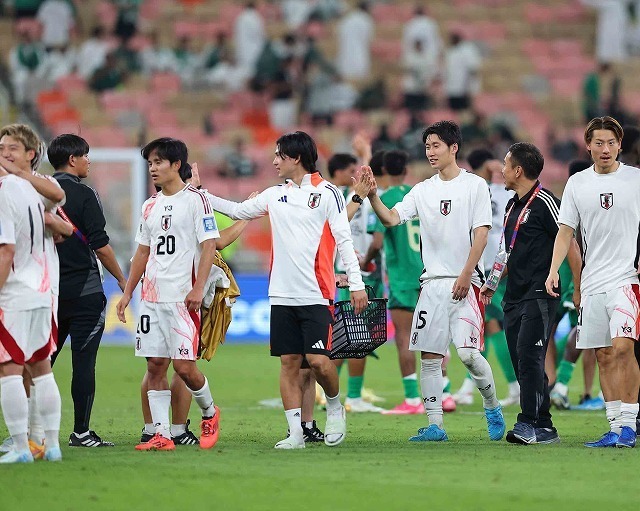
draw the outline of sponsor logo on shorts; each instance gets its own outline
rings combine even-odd
[[[474,336],[475,335],[470,335],[469,340],[470,344],[473,346],[477,346],[478,342],[478,337]]]
[[[417,344],[418,336],[418,332],[414,332],[412,335],[411,343],[412,345],[416,345]]]
[[[451,200],[441,200],[440,203],[440,211],[442,215],[447,216],[451,211]]]
[[[314,209],[318,207],[320,203],[321,198],[321,194],[319,193],[311,193],[309,197],[308,204],[308,206],[312,209]]]
[[[203,223],[205,232],[209,232],[217,230],[216,229],[216,225],[214,217],[206,217],[203,219]]]
[[[632,333],[632,327],[626,324],[621,327],[623,334],[627,335],[631,335]]]
[[[317,349],[324,350],[325,348],[325,346],[322,340],[318,340],[312,347],[313,349]]]
[[[189,354],[189,348],[182,346],[179,349],[178,347],[178,351],[181,356],[188,356]]]
[[[163,215],[161,221],[161,226],[164,231],[168,231],[170,229],[171,225],[171,215]]]
[[[140,351],[141,349],[141,340],[140,336],[136,336],[136,351]]]
[[[600,203],[602,208],[606,210],[607,210],[614,206],[613,193],[601,193],[600,196]]]

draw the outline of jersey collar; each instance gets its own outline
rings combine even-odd
[[[532,188],[521,198],[516,195],[514,197],[517,203],[518,202],[524,202],[526,203],[535,190],[539,185],[540,184],[539,180],[536,180],[536,181]]]

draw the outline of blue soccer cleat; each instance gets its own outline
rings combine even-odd
[[[636,443],[636,433],[630,426],[624,426],[621,428],[621,432],[616,442],[615,446],[622,448],[631,448],[635,447]]]
[[[508,432],[506,438],[507,442],[517,444],[529,445],[537,442],[536,432],[535,428],[531,425],[527,423],[521,422],[516,422],[513,429]]]
[[[485,415],[487,422],[487,427],[490,440],[494,441],[498,441],[502,439],[505,433],[506,427],[505,421],[502,412],[501,406],[500,405],[492,409],[485,408]]]
[[[446,433],[443,429],[439,427],[435,424],[432,424],[428,427],[424,428],[420,428],[417,435],[410,437],[409,441],[416,442],[437,442],[448,441],[448,437]]]
[[[60,447],[52,447],[50,448],[45,450],[44,455],[44,459],[47,461],[55,462],[63,460],[62,459],[62,455]]]
[[[29,449],[24,451],[20,451],[12,450],[7,453],[0,458],[0,464],[26,463],[34,463],[34,458]]]
[[[594,398],[590,398],[586,399],[576,406],[572,407],[572,409],[585,411],[604,410],[605,408],[605,403],[603,399],[598,396]]]
[[[585,447],[594,448],[615,447],[619,439],[619,435],[612,431],[610,431],[604,434],[603,434],[601,438],[596,441],[583,443]]]

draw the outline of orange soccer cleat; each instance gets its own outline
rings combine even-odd
[[[201,420],[201,428],[200,447],[204,449],[209,449],[215,446],[218,440],[219,434],[219,428],[220,412],[219,408],[215,405],[215,415],[211,418]]]
[[[144,442],[136,445],[135,449],[141,451],[152,451],[156,450],[161,451],[168,451],[175,450],[175,445],[173,440],[164,437],[157,432],[148,442]]]

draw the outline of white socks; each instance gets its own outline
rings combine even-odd
[[[620,425],[629,427],[636,431],[636,419],[638,414],[639,408],[639,403],[621,403],[620,408]]]
[[[28,399],[24,388],[22,375],[13,375],[0,378],[0,403],[4,417],[9,433],[13,439],[16,451],[24,451],[29,449],[27,433],[28,429]]]
[[[35,396],[32,392],[32,401],[35,397],[35,406],[42,424],[41,427],[44,431],[45,443],[47,449],[59,446],[59,435],[61,416],[61,397],[53,373],[47,374],[33,378],[35,392]],[[42,441],[34,440],[39,443]],[[31,424],[32,429],[34,424]]]
[[[149,390],[147,393],[153,422],[155,428],[155,432],[168,439],[170,439],[170,427],[169,412],[171,401],[171,390],[160,390],[162,391]]]
[[[185,433],[186,431],[186,424],[171,424],[170,428],[171,434],[172,437],[176,437],[181,435]]]
[[[205,377],[204,385],[201,389],[194,391],[189,389],[194,399],[201,409],[203,417],[212,418],[215,414],[214,401],[211,394],[207,378]]]
[[[328,415],[334,413],[339,413],[342,407],[340,400],[340,392],[336,396],[332,397],[326,396],[326,410]]]
[[[288,423],[289,433],[291,437],[297,440],[302,441],[303,439],[303,435],[301,419],[301,408],[297,408],[293,409],[285,410],[285,415]]]
[[[568,394],[568,387],[567,385],[560,382],[556,382],[553,388],[553,391],[558,393],[561,395],[566,397]]]
[[[443,390],[442,359],[437,359],[425,359],[421,360],[421,372],[420,379],[422,394],[426,411],[430,425],[435,424],[442,429],[443,423],[442,396]]]
[[[36,388],[33,383],[30,387],[30,391],[28,399],[29,401],[29,439],[41,445],[45,436],[44,431],[36,403]]]
[[[610,424],[611,431],[620,434],[622,425],[620,420],[621,410],[621,403],[620,399],[615,401],[605,402],[606,417]]]
[[[499,402],[497,398],[494,380],[490,365],[477,349],[471,348],[459,348],[458,353],[461,360],[467,368],[471,377],[483,398],[483,406],[487,409],[493,409],[499,406]]]

